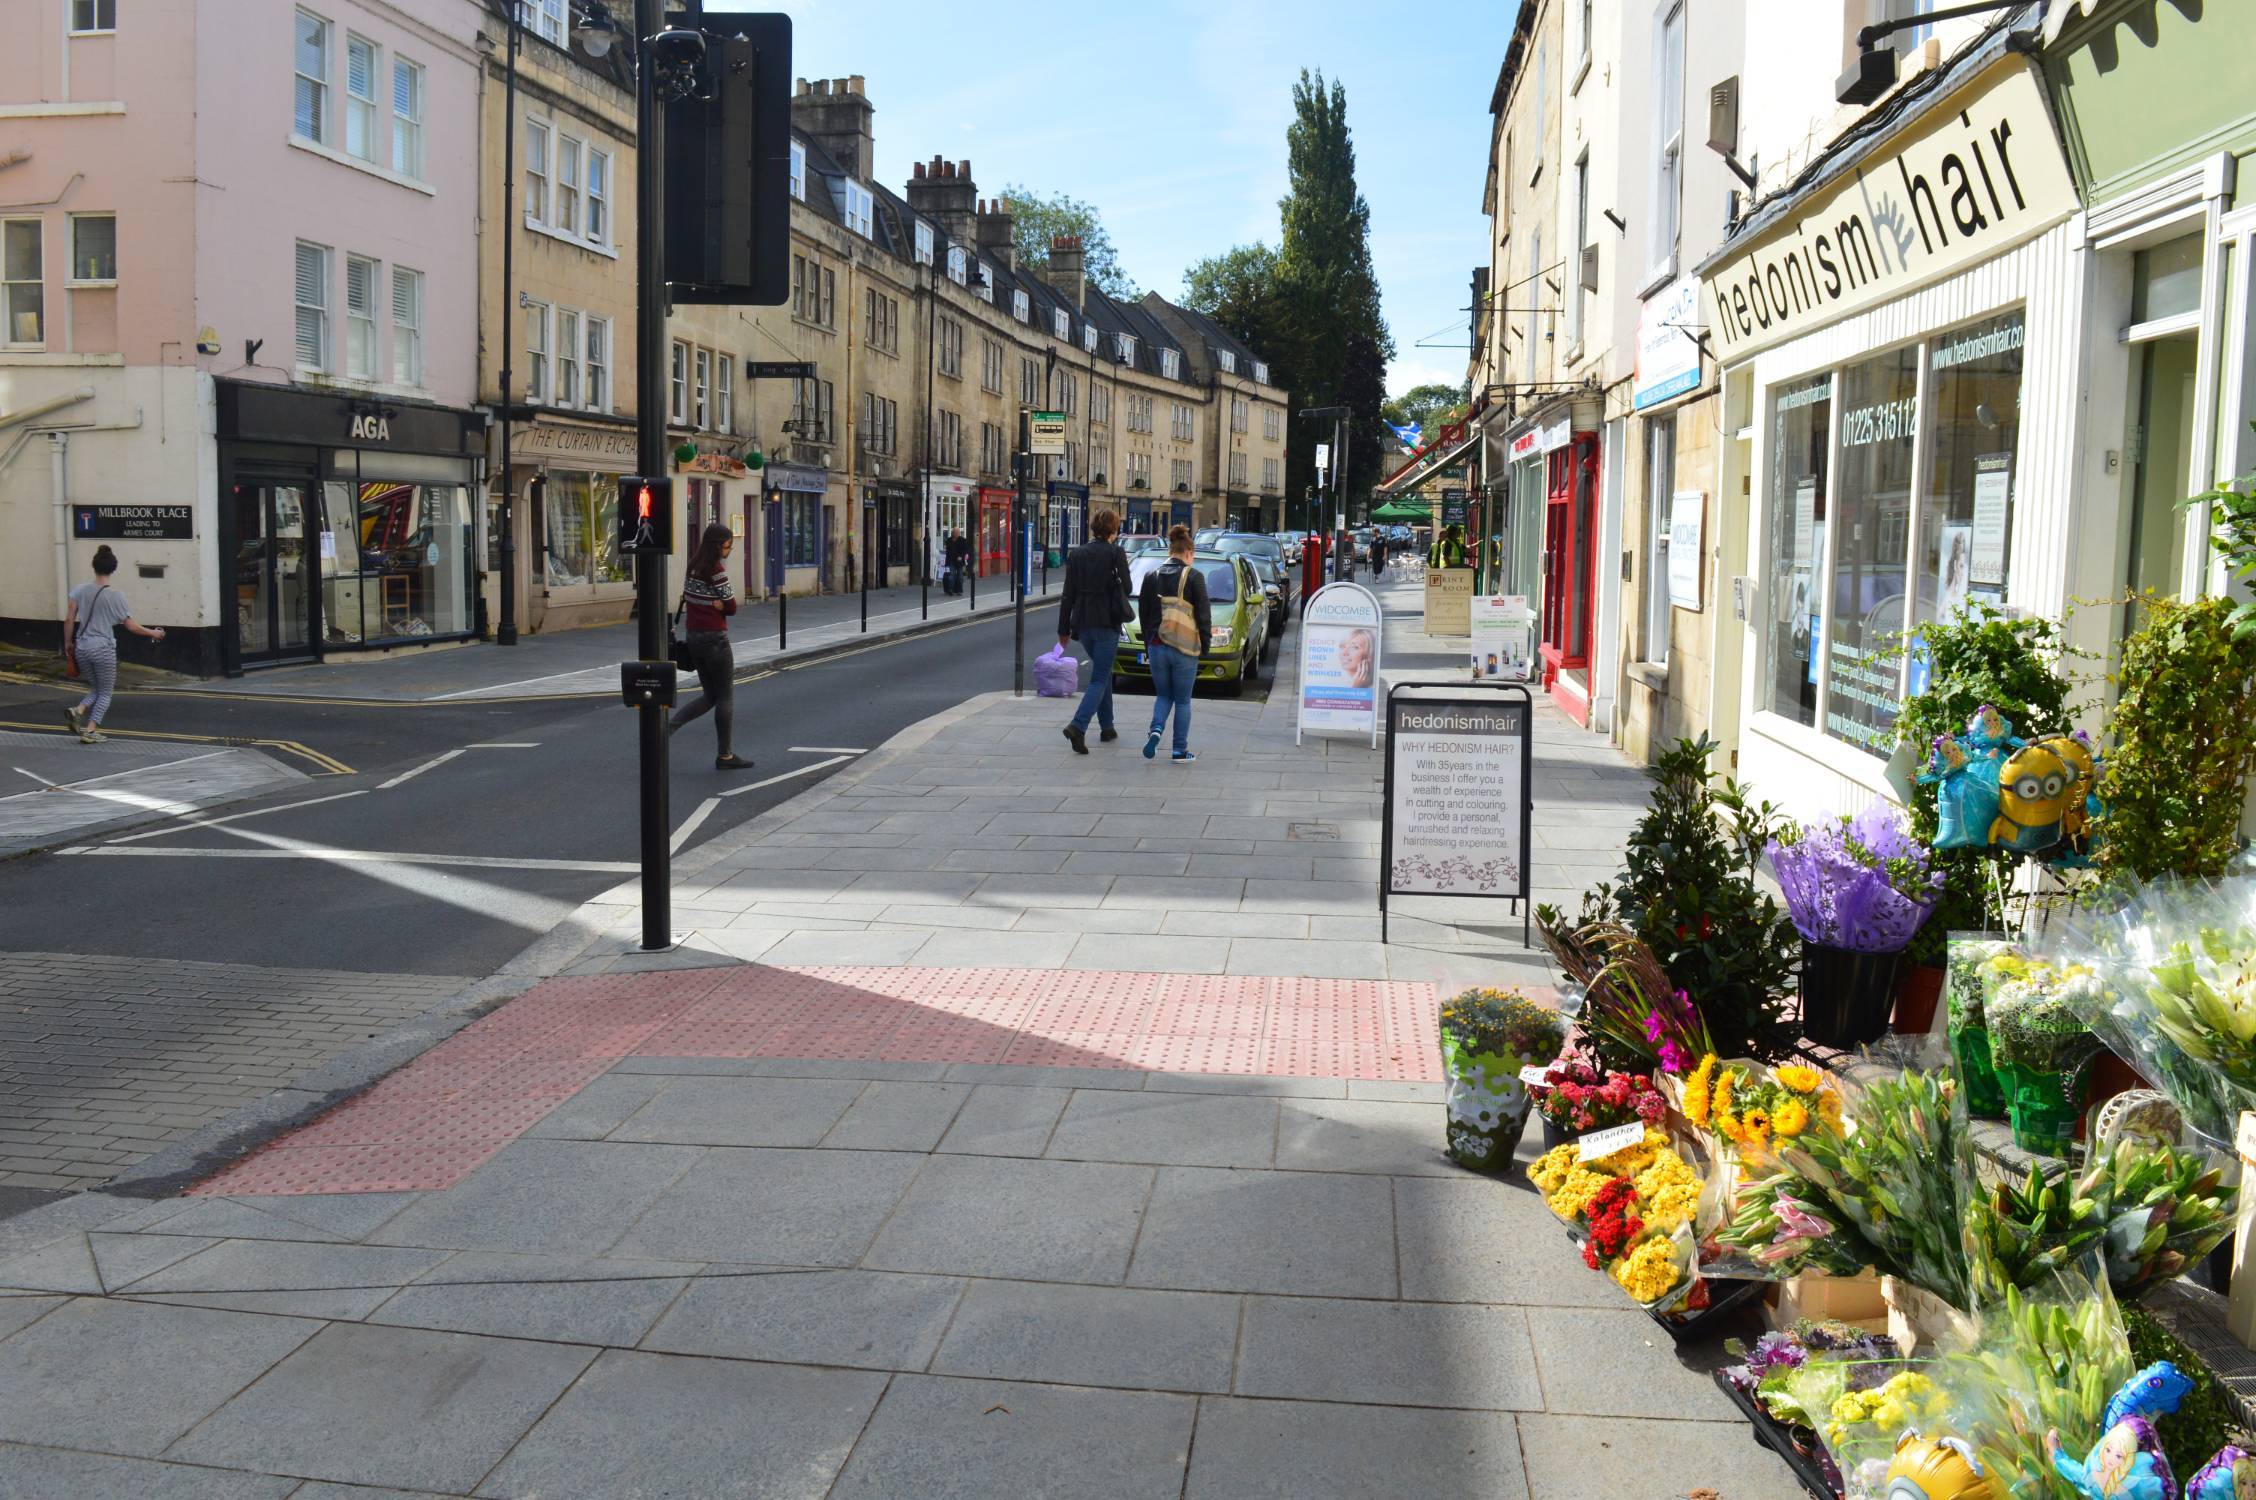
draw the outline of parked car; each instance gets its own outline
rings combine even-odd
[[[1283,544],[1286,562],[1290,565],[1297,565],[1301,560],[1308,532],[1299,530],[1278,532],[1278,540]]]
[[[1246,556],[1253,562],[1267,594],[1270,607],[1269,631],[1272,639],[1282,636],[1288,623],[1292,596],[1292,573],[1285,563],[1283,544],[1273,537],[1255,533],[1226,533],[1215,540],[1212,550]]]
[[[1196,681],[1216,683],[1226,695],[1237,696],[1247,681],[1259,681],[1260,660],[1267,644],[1269,603],[1251,560],[1242,554],[1196,551],[1192,560],[1206,578],[1213,628],[1209,651],[1201,657]],[[1150,679],[1149,655],[1141,638],[1139,620],[1131,620],[1124,630],[1114,663],[1115,683]],[[1146,557],[1131,561],[1132,595],[1139,597],[1144,577],[1165,560]]]
[[[1165,537],[1150,535],[1124,535],[1117,539],[1131,561],[1139,557],[1152,556],[1164,557],[1168,551]]]

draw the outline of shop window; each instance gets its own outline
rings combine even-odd
[[[1821,624],[1817,579],[1824,557],[1828,510],[1831,396],[1831,376],[1779,386],[1772,391],[1769,430],[1771,443],[1765,591],[1768,676],[1764,707],[1802,725],[1815,725]]]
[[[2002,605],[2008,589],[2014,471],[2023,362],[2024,315],[2018,312],[1939,335],[1930,343],[1927,406],[1930,424],[1922,500],[1915,622],[1950,618],[1970,600]]]
[[[2132,323],[2136,325],[2176,318],[2199,312],[2203,264],[2202,234],[2193,234],[2138,252],[2134,258]]]
[[[549,587],[626,581],[630,576],[616,551],[612,502],[616,481],[612,476],[576,471],[550,471],[543,479],[543,573]]]
[[[1645,489],[1646,517],[1643,570],[1640,582],[1643,600],[1642,660],[1665,667],[1668,662],[1672,611],[1668,580],[1668,556],[1675,463],[1676,434],[1674,413],[1646,420]]]
[[[786,567],[812,567],[820,564],[823,496],[814,494],[786,493],[783,498],[783,562]]]
[[[470,627],[467,563],[470,539],[467,491],[463,485],[405,483],[363,478],[357,485],[351,536],[324,543],[324,550],[335,544],[341,560],[357,547],[356,595],[363,639],[409,639],[467,633]],[[342,518],[331,514],[329,523],[335,529]]]
[[[1915,344],[1845,368],[1841,378],[1837,497],[1824,641],[1826,710],[1824,728],[1828,734],[1883,757],[1890,754],[1902,690],[1902,636],[1907,627],[1906,597],[1921,350]]]

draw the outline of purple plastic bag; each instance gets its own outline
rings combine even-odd
[[[1055,646],[1047,653],[1037,658],[1034,664],[1037,695],[1044,697],[1073,697],[1079,692],[1079,660],[1060,646]]]

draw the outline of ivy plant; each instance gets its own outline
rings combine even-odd
[[[2209,504],[2211,542],[2226,566],[2228,576],[2251,590],[2256,590],[2256,473],[2224,483],[2180,503],[2186,507]],[[2256,637],[2256,602],[2241,601],[2234,605],[2227,621],[2236,638]]]

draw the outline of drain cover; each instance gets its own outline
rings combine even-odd
[[[1319,822],[1290,823],[1287,833],[1287,840],[1334,842],[1339,840],[1339,830],[1337,825]]]

